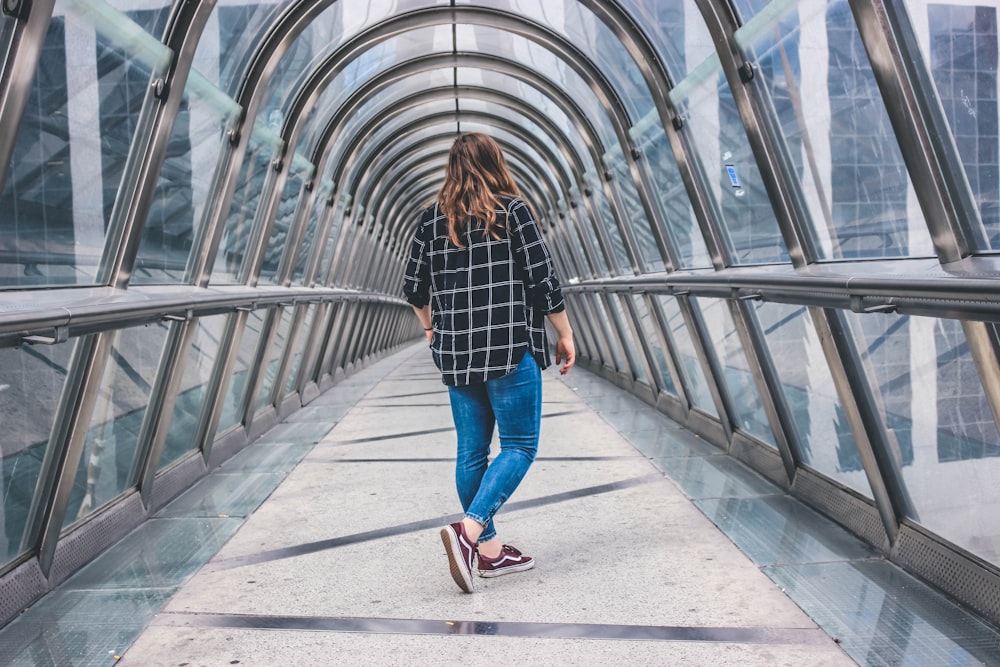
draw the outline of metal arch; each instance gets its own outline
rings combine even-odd
[[[522,141],[545,159],[554,173],[559,174],[566,190],[569,190],[573,175],[564,172],[555,154],[545,145],[538,141],[521,127],[499,115],[473,111],[463,112],[454,112],[451,111],[424,117],[407,128],[403,134],[411,134],[418,131],[446,123],[477,122],[504,130]],[[398,136],[387,137],[363,152],[358,150],[358,146],[369,138],[360,133],[354,139],[347,153],[350,157],[338,164],[335,173],[337,177],[335,181],[342,184],[338,191],[354,191],[365,183],[353,177],[358,162],[370,166],[367,155],[386,155],[386,149]],[[341,174],[349,171],[352,176],[341,181]]]
[[[593,230],[603,253],[608,259],[608,268],[614,268],[613,258],[615,257],[611,244],[603,227],[600,223],[598,215],[594,208],[594,203],[590,197],[586,196],[583,201],[593,225]],[[614,200],[609,197],[610,209],[616,225],[621,229],[624,225],[623,220]],[[373,154],[385,154],[387,140],[367,151]],[[532,141],[522,135],[520,128],[516,128],[514,134],[531,145]],[[586,192],[588,187],[581,177],[577,187],[582,192]],[[549,158],[550,168],[555,174],[554,162]],[[592,243],[591,238],[585,235],[581,237],[588,243]],[[568,194],[572,188],[564,184],[564,189]],[[344,163],[339,163],[338,168],[342,167]],[[340,180],[339,171],[336,180]],[[602,182],[607,188],[607,182]]]
[[[412,75],[447,67],[459,67],[488,70],[505,75],[533,87],[565,111],[592,152],[601,157],[606,151],[603,142],[588,116],[574,99],[545,76],[515,61],[491,54],[482,54],[471,52],[460,52],[425,55],[396,64],[369,80],[350,95],[333,114],[320,134],[314,148],[313,163],[318,165],[324,158],[324,149],[335,144],[347,118],[352,118],[367,101],[389,86]]]
[[[569,171],[582,171],[583,160],[566,145],[568,141],[563,134],[547,135],[560,151],[562,157]],[[424,92],[417,96],[406,99],[406,107],[422,104],[426,100],[450,100],[455,92],[455,88],[435,88]],[[552,127],[550,121],[535,114],[525,116],[532,121],[536,121],[543,132],[559,132],[558,128]],[[508,98],[492,96],[496,102],[501,103],[507,108],[517,111],[513,100]],[[377,180],[389,166],[385,166],[382,170],[374,172],[373,180]],[[366,190],[361,189],[361,198],[366,199]],[[491,95],[484,95],[483,99],[488,101]],[[466,94],[473,91],[465,90]],[[545,145],[540,141],[538,145]],[[460,113],[470,113],[464,111]]]
[[[554,142],[559,147],[564,159],[572,170],[575,164],[579,170],[585,163],[585,159],[577,153],[572,143],[564,133],[547,118],[532,107],[526,105],[520,106],[517,99],[511,96],[488,89],[478,87],[460,86],[458,87],[444,87],[426,90],[415,96],[407,98],[407,106],[419,105],[426,101],[446,100],[458,96],[463,98],[496,103],[517,112],[523,112],[526,117],[540,127]]]
[[[530,165],[539,177],[547,182],[550,190],[557,191],[554,183],[547,181],[546,175],[550,173],[551,165],[548,170],[535,160],[529,155],[524,153],[518,147],[501,142],[505,152]],[[392,238],[397,238],[397,230],[398,218],[387,216],[388,223],[385,232],[389,234]],[[429,145],[438,141],[443,138],[451,138],[451,134],[442,134],[422,140],[421,145]]]
[[[525,168],[530,169],[535,179],[544,184],[550,198],[558,191],[554,183],[550,179],[544,167],[532,161],[530,157],[521,153],[517,148],[504,145],[503,149],[507,155],[523,162],[528,166],[518,169],[523,172]],[[394,207],[387,212],[386,219],[386,232],[394,242],[400,238],[402,229],[394,212],[399,207]],[[397,197],[385,197],[390,201],[398,201]],[[527,182],[522,175],[521,188]]]
[[[500,142],[505,152],[515,156],[523,162],[527,164],[531,164],[538,173],[547,174],[545,173],[554,174],[556,173],[551,162],[540,162],[528,154],[524,152],[518,147],[501,140]],[[427,138],[426,144],[438,141],[450,135],[443,133]]]
[[[587,82],[607,112],[614,128],[636,184],[644,183],[645,176],[634,164],[628,131],[629,115],[613,87],[588,57],[562,36],[535,22],[496,10],[464,7],[460,8],[433,8],[416,10],[390,18],[360,33],[325,59],[297,92],[282,132],[288,144],[293,145],[300,118],[310,110],[321,91],[345,64],[363,50],[357,46],[358,42],[376,44],[404,31],[432,25],[455,23],[484,23],[522,36],[543,46],[562,59]],[[639,185],[640,198],[665,264],[673,266],[672,244],[666,239],[667,227],[662,219],[658,207],[652,206],[647,187]],[[609,202],[634,272],[640,271],[636,242],[620,211],[614,194],[609,192]],[[614,254],[603,229],[599,224],[594,227],[604,252],[611,258]],[[592,219],[599,220],[598,216],[592,213]],[[617,264],[611,261],[609,267]]]
[[[8,50],[14,56],[4,62],[0,77],[0,189],[4,186],[16,143],[23,111],[28,100],[41,55],[54,6],[56,0],[34,0],[23,5],[28,11],[27,17],[17,19]]]
[[[546,136],[553,138],[553,142],[559,147],[567,164],[585,164],[586,160],[578,152],[575,145],[567,134],[536,108],[509,94],[478,86],[463,86],[444,86],[425,90],[401,100],[406,108],[420,105],[426,102],[455,99],[457,103],[462,99],[482,101],[499,105],[510,109],[522,115],[541,128]],[[386,107],[386,115],[391,115],[394,104]],[[598,168],[601,163],[596,163],[593,168]],[[597,157],[593,152],[591,158]],[[560,140],[556,141],[557,136]]]
[[[464,7],[435,7],[418,9],[391,17],[360,32],[325,58],[298,90],[288,110],[281,134],[286,141],[291,135],[296,118],[305,117],[321,93],[346,65],[368,49],[399,34],[421,28],[449,24],[484,25],[516,34],[536,43],[552,52],[570,66],[591,88],[609,114],[620,138],[624,138],[623,147],[628,145],[628,128],[631,123],[628,112],[614,87],[587,55],[566,38],[539,23],[495,9],[462,6]]]

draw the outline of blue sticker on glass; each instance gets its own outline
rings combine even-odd
[[[728,163],[725,167],[731,183],[732,187],[736,188],[740,188],[740,183],[736,171],[735,166]]]

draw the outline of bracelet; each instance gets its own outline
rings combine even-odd
[[[423,329],[425,330],[423,331],[429,331],[433,330],[433,327],[428,327]]]

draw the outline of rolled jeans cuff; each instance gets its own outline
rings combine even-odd
[[[483,518],[477,515],[467,513],[465,516],[482,525],[484,529],[477,540],[477,543],[481,543],[486,542],[496,537],[496,532],[491,521],[489,519]]]

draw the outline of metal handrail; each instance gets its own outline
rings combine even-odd
[[[734,267],[718,271],[683,271],[589,280],[563,286],[564,292],[622,292],[685,295],[735,299],[747,299],[852,310],[859,313],[894,312],[956,319],[991,320],[1000,319],[1000,257],[973,257],[942,266],[935,258],[924,259],[818,264],[796,269],[788,265]]]
[[[60,343],[73,336],[139,325],[165,319],[186,319],[244,309],[254,309],[311,302],[357,301],[362,302],[407,305],[402,299],[378,293],[345,289],[266,286],[255,288],[239,285],[202,288],[190,286],[151,286],[133,287],[126,291],[109,287],[82,287],[23,291],[6,295],[0,306],[0,347],[16,346],[22,343]]]

